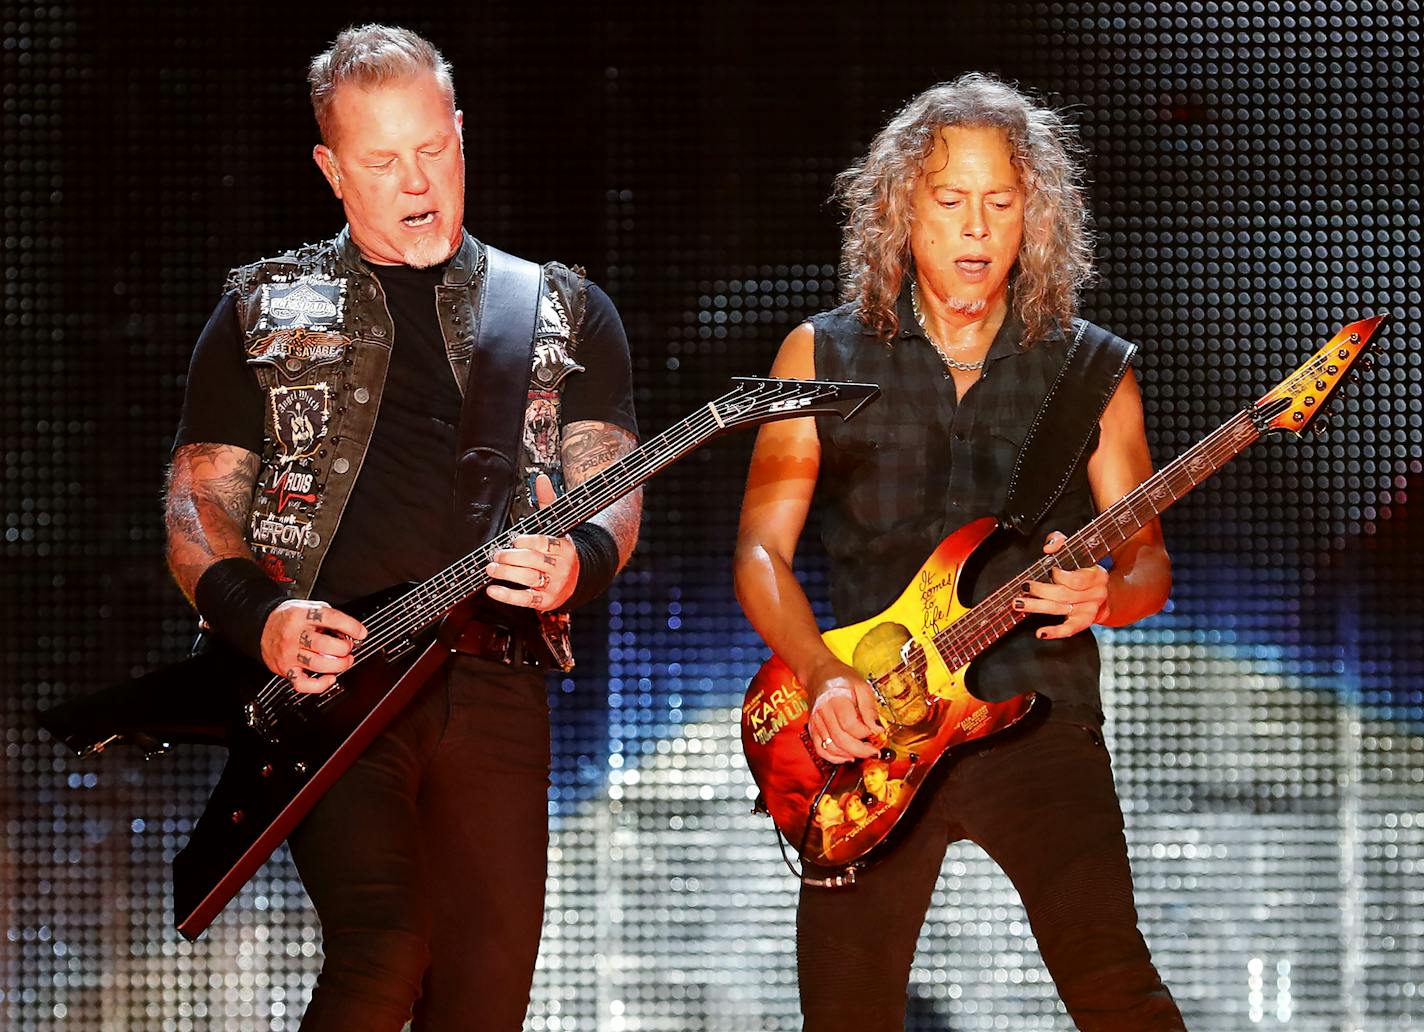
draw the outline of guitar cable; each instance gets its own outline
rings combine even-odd
[[[789,870],[802,885],[821,888],[837,888],[855,884],[857,864],[850,864],[829,878],[813,878],[806,874],[803,866],[799,871],[789,858],[787,851],[788,843],[780,828],[773,823],[774,832],[783,861]],[[816,814],[821,800],[829,789],[837,773],[836,767],[832,767],[831,771],[821,788],[813,799],[810,806],[810,817],[805,826],[798,855],[803,855],[813,827]]]

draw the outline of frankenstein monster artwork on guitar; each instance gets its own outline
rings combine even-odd
[[[470,618],[470,606],[491,582],[487,569],[491,554],[523,534],[562,535],[714,437],[733,429],[822,412],[848,418],[879,393],[876,385],[737,377],[733,388],[425,582],[397,587],[346,607],[368,628],[369,636],[356,646],[353,666],[325,693],[304,694],[257,662],[217,643],[190,659],[41,714],[45,729],[83,756],[119,743],[132,743],[152,753],[176,741],[226,745],[229,759],[205,810],[174,862],[175,925],[186,938],[195,939],[449,654]]]
[[[965,603],[959,580],[979,546],[1000,527],[992,516],[969,523],[942,541],[894,603],[872,618],[822,634],[828,649],[864,677],[874,693],[883,734],[878,758],[831,764],[816,753],[808,731],[810,699],[787,665],[775,655],[762,666],[747,690],[741,720],[743,746],[761,797],[759,804],[802,859],[823,868],[856,870],[893,846],[896,826],[914,812],[916,796],[936,768],[1046,709],[1047,700],[1031,691],[1002,702],[981,701],[965,685],[970,663],[1019,624],[1027,614],[1013,605],[1022,581],[1050,581],[1053,569],[1076,570],[1096,563],[1268,431],[1302,431],[1313,422],[1367,348],[1384,315],[1349,324],[1292,375],[1073,534],[1059,551],[1044,557],[972,606]]]

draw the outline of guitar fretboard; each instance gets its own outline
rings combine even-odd
[[[714,437],[733,428],[818,412],[837,411],[847,416],[877,390],[871,385],[776,379],[738,378],[738,386],[687,416],[598,473],[386,605],[364,621],[369,635],[357,647],[353,664],[406,641],[440,619],[458,603],[483,591],[492,581],[486,569],[496,551],[508,547],[521,535],[562,536]],[[258,694],[257,703],[267,716],[308,706],[321,706],[337,697],[334,691],[316,695],[298,693],[285,677],[273,677]]]
[[[1054,569],[1075,570],[1093,566],[1261,437],[1257,422],[1264,414],[1255,407],[1242,411],[1097,516],[1067,540],[1057,552],[1041,558],[986,597],[932,640],[950,671],[966,665],[1019,624],[1028,614],[1013,605],[1023,581],[1048,582]],[[925,661],[921,652],[909,663],[914,674],[923,674]]]

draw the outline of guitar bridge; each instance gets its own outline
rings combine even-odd
[[[280,740],[277,734],[277,724],[266,709],[254,701],[248,703],[244,708],[244,721],[250,729],[270,744],[277,744]]]

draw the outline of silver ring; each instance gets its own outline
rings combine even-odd
[[[549,582],[549,577],[547,573],[543,571],[539,571],[539,578],[534,587],[535,590],[540,591],[548,587]]]
[[[1074,603],[1069,603],[1067,612],[1066,612],[1064,617],[1071,616],[1074,607]]]
[[[821,739],[820,745],[824,749],[829,749],[833,744],[833,740],[829,735]]]

